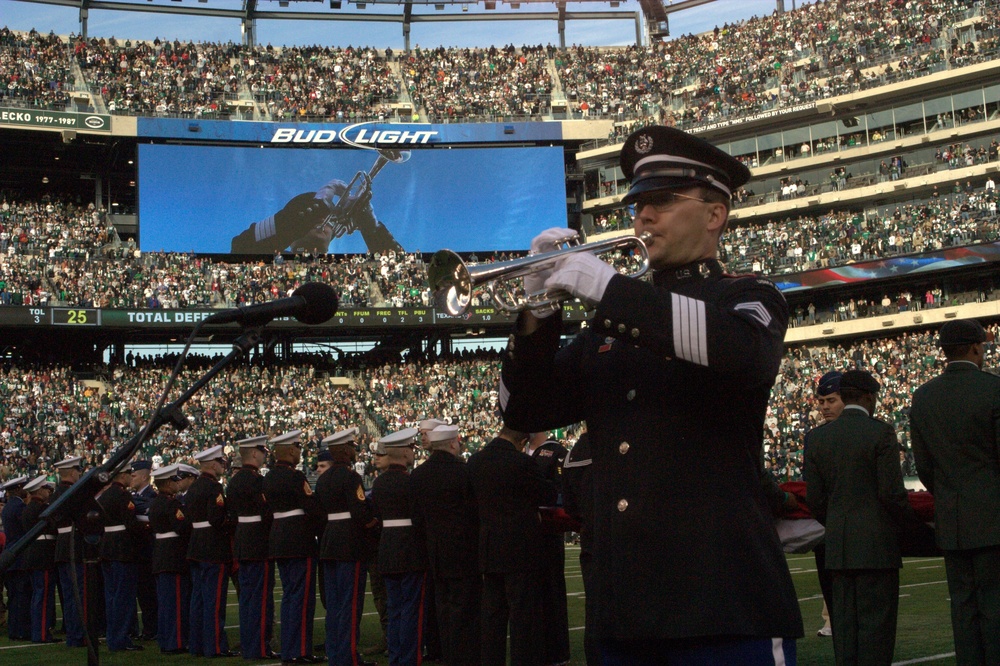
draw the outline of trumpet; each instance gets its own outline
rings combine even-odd
[[[509,285],[512,280],[552,268],[557,261],[570,254],[586,252],[598,255],[613,251],[634,250],[641,254],[642,264],[627,277],[639,278],[649,270],[649,260],[646,244],[650,237],[647,232],[639,236],[627,236],[581,245],[578,236],[567,240],[562,247],[552,251],[492,264],[469,266],[453,251],[445,249],[434,253],[428,265],[428,283],[436,306],[453,316],[461,315],[468,309],[474,289],[484,285],[498,309],[513,314],[528,310],[559,306],[562,302],[575,297],[562,289],[549,289],[533,293],[516,290]]]

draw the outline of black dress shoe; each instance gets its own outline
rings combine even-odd
[[[187,654],[188,650],[185,648],[176,648],[178,649],[166,650],[161,650],[161,654],[168,655],[172,655]]]
[[[133,652],[138,651],[143,651],[144,647],[140,645],[130,645],[123,648],[123,651]]]
[[[212,655],[210,658],[225,658],[238,657],[242,655],[239,652],[232,650],[223,652]]]

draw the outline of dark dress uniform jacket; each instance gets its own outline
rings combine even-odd
[[[86,532],[88,526],[85,519],[86,511],[77,511],[73,512],[64,512],[57,523],[57,531],[55,553],[55,563],[70,563],[71,541],[75,563],[83,562],[84,544],[83,536]],[[74,484],[61,482],[55,489],[51,502],[53,503]],[[97,506],[92,499],[87,504]],[[72,532],[66,529],[74,526]],[[77,516],[74,523],[74,512]]]
[[[187,559],[196,561],[228,564],[232,561],[231,550],[231,532],[227,520],[227,512],[222,484],[211,475],[203,472],[186,493],[185,514],[191,520],[192,530],[187,552]],[[208,527],[198,528],[197,524],[208,522]]]
[[[467,465],[478,509],[480,527],[479,534],[480,572],[485,573],[509,573],[535,570],[541,567],[539,556],[543,534],[538,507],[553,505],[556,499],[556,486],[544,479],[535,461],[529,456],[518,451],[512,443],[497,437],[469,459]]]
[[[101,539],[99,554],[101,559],[106,561],[135,562],[138,554],[138,548],[146,527],[137,521],[131,494],[123,485],[114,482],[99,496],[98,501],[103,510],[105,531]],[[125,530],[108,531],[108,527],[112,528],[124,525]]]
[[[24,551],[24,558],[23,563],[25,569],[36,571],[54,569],[55,565],[54,559],[56,544],[55,540],[56,530],[52,528],[46,528]],[[25,531],[30,531],[39,520],[39,516],[51,505],[47,502],[43,502],[37,499],[33,499],[28,502],[21,516],[22,524]]]
[[[807,488],[807,504],[818,521],[825,525],[826,568],[833,570],[874,569],[899,569],[902,565],[897,532],[907,520],[914,519],[900,471],[899,446],[893,426],[867,415],[863,410],[848,406],[838,419],[811,430],[805,438],[803,473]]]
[[[434,451],[424,463],[415,468],[410,477],[410,485],[413,496],[413,519],[418,531],[425,535],[430,569],[435,578],[461,578],[478,575],[478,515],[467,467],[464,461],[445,451]]]
[[[321,475],[316,483],[316,494],[327,518],[320,542],[320,559],[335,561],[364,561],[371,555],[367,532],[375,526],[374,512],[364,493],[361,476],[348,464],[336,464]],[[330,519],[331,515],[350,513],[350,519]]]
[[[759,461],[767,402],[782,356],[789,309],[778,289],[765,279],[723,276],[721,264],[713,259],[654,274],[653,283],[617,276],[612,278],[588,328],[560,350],[561,318],[547,317],[533,334],[513,336],[503,362],[500,401],[505,423],[519,431],[536,432],[586,420],[592,443],[598,628],[604,638],[634,641],[709,636],[802,637],[801,617],[793,585],[762,489]]]
[[[8,494],[6,502],[0,514],[0,521],[2,521],[7,546],[11,546],[22,538],[27,531],[23,528],[22,517],[25,506],[24,500],[19,497]],[[8,570],[24,570],[24,550],[14,560]]]
[[[151,573],[184,573],[188,572],[187,553],[191,530],[191,521],[185,513],[185,508],[174,495],[159,493],[148,505],[149,524],[154,538],[151,565]],[[178,536],[166,538],[157,538],[155,534],[170,534],[172,533]]]
[[[399,465],[390,465],[388,469],[377,477],[372,486],[371,497],[377,517],[383,522],[377,557],[377,567],[380,574],[399,574],[427,570],[426,548],[423,535],[416,533],[413,526],[385,527],[384,522],[394,520],[412,520],[411,507],[411,490],[410,477],[405,468]]]
[[[325,518],[318,500],[308,484],[304,474],[286,463],[278,462],[263,479],[263,490],[265,498],[274,515],[301,509],[305,514],[282,518],[275,517],[272,523],[269,539],[269,558],[302,558],[315,557],[317,553],[316,527],[321,524]]]
[[[229,523],[234,525],[233,556],[236,561],[263,561],[268,559],[268,543],[272,518],[270,508],[263,495],[263,477],[256,468],[250,465],[244,465],[232,478],[228,484],[226,501],[229,514]]]
[[[972,363],[954,362],[948,364],[943,374],[919,387],[914,393],[910,415],[912,443],[918,475],[935,500],[935,528],[937,545],[944,550],[960,550],[1000,545],[1000,424],[1000,377],[981,371]]]

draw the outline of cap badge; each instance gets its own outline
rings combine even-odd
[[[654,145],[654,141],[653,137],[647,134],[642,134],[636,138],[635,149],[638,154],[645,154],[650,152]]]
[[[704,278],[708,278],[711,274],[711,270],[706,264],[702,263],[703,264],[699,264],[698,268],[700,275]]]

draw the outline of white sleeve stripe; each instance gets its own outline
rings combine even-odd
[[[255,240],[259,242],[275,235],[275,230],[274,215],[256,223],[255,228]]]
[[[703,366],[708,366],[706,321],[705,304],[703,300],[695,300],[697,315],[697,330],[698,336],[697,340],[698,358],[697,362]]]
[[[672,293],[674,340],[675,353],[679,358],[708,367],[705,305],[703,301]]]
[[[684,333],[682,322],[683,313],[681,309],[681,297],[677,294],[672,294],[672,321],[674,340],[674,351],[676,356],[687,360],[688,356],[684,346],[685,342]]]
[[[498,398],[501,411],[506,411],[507,404],[509,400],[510,395],[509,391],[505,385],[501,377],[499,384],[499,396]]]

